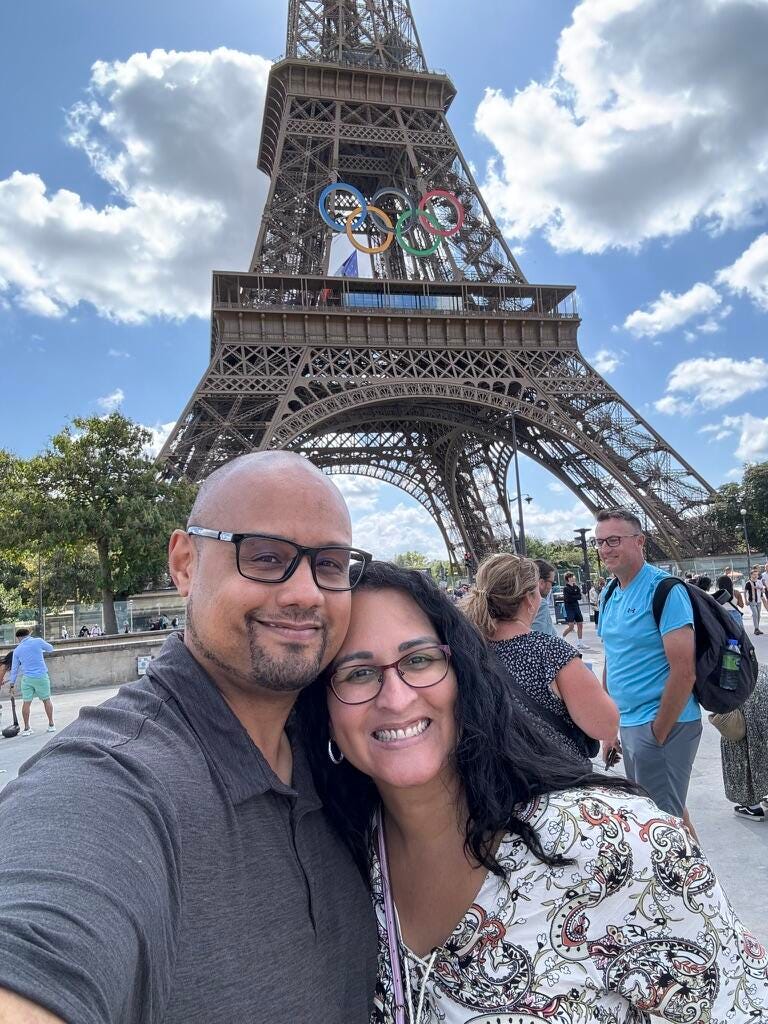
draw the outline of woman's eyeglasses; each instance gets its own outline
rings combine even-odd
[[[330,678],[330,686],[335,696],[344,704],[361,704],[376,699],[383,686],[386,669],[394,668],[401,680],[411,687],[419,689],[433,686],[442,681],[448,673],[450,661],[450,648],[446,645],[436,645],[411,651],[393,663],[385,665],[347,664],[335,670]]]

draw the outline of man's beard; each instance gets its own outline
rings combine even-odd
[[[273,692],[297,692],[304,689],[316,679],[323,666],[328,639],[327,624],[318,623],[320,645],[313,651],[309,651],[305,645],[287,645],[284,658],[277,658],[266,651],[255,636],[257,624],[250,616],[246,617],[247,640],[250,657],[250,671],[243,672],[239,667],[224,660],[221,653],[210,647],[197,630],[192,599],[187,601],[186,630],[190,633],[195,645],[205,658],[229,675]],[[289,617],[283,612],[281,617],[285,620]],[[300,621],[307,621],[303,615]]]
[[[277,692],[296,692],[304,689],[316,679],[322,669],[327,645],[327,626],[321,623],[318,630],[320,643],[316,649],[308,650],[306,645],[292,644],[285,644],[285,655],[279,659],[268,653],[256,638],[256,623],[249,618],[246,620],[253,678],[261,687]]]

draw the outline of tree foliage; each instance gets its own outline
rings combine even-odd
[[[117,632],[114,605],[115,595],[139,590],[164,571],[168,536],[173,528],[183,525],[196,493],[191,484],[162,482],[147,451],[150,433],[117,412],[105,417],[77,418],[53,438],[45,452],[25,461],[2,452],[0,467],[5,490],[0,500],[0,527],[6,545],[44,554],[51,603],[59,604],[66,591],[91,600],[97,590],[103,602],[106,632]]]
[[[431,560],[425,555],[416,551],[409,551],[396,555],[395,564],[402,567],[418,569],[426,569],[430,568]]]
[[[768,552],[768,461],[745,466],[743,481],[727,483],[718,488],[716,498],[712,503],[706,518],[707,526],[707,545],[711,553],[746,552],[746,544],[743,526],[745,518],[751,551]],[[741,509],[746,510],[746,516],[742,518]]]

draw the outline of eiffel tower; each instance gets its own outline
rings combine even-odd
[[[455,562],[466,552],[478,558],[502,542],[517,544],[516,518],[507,491],[507,475],[518,451],[545,467],[591,510],[622,503],[634,507],[649,525],[652,555],[679,558],[694,554],[697,520],[713,491],[706,481],[586,362],[578,347],[574,285],[534,285],[527,280],[493,218],[445,117],[456,92],[447,73],[428,69],[408,0],[289,0],[286,56],[273,65],[267,91],[258,165],[270,178],[270,187],[249,271],[213,273],[211,362],[158,457],[166,477],[199,480],[225,461],[245,452],[283,447],[303,454],[332,474],[358,474],[389,482],[409,493],[431,513]],[[344,229],[371,276],[351,277],[330,273],[332,240]]]

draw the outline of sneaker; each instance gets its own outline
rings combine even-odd
[[[746,805],[736,805],[734,808],[734,812],[740,815],[757,819],[765,819],[765,811],[761,805],[753,807]]]
[[[33,730],[30,728],[26,728],[28,729],[24,729],[21,733],[22,736],[29,736],[33,734]]]
[[[759,635],[764,635],[762,631],[758,629],[754,631],[754,635],[758,636]]]
[[[591,648],[586,644],[582,642],[577,642],[576,646],[577,650],[590,650]]]
[[[49,733],[52,733],[56,731],[56,726],[52,724],[48,726],[46,731]]]

